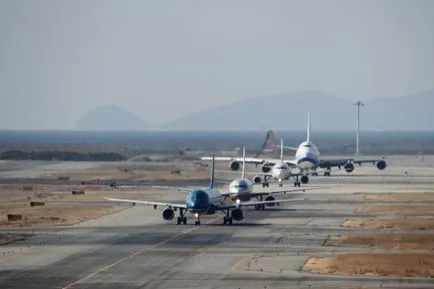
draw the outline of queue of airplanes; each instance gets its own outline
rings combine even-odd
[[[304,200],[299,198],[276,200],[273,195],[310,190],[320,188],[316,187],[297,189],[278,190],[267,192],[253,192],[253,185],[262,183],[263,187],[269,186],[268,178],[275,178],[281,188],[284,180],[295,179],[294,186],[300,188],[300,183],[307,184],[309,180],[309,176],[318,174],[317,169],[324,169],[324,176],[330,176],[331,167],[343,167],[348,174],[354,170],[354,164],[371,163],[375,164],[378,169],[383,170],[387,167],[385,159],[356,159],[352,158],[334,159],[320,159],[320,154],[318,149],[311,140],[311,127],[310,116],[308,115],[307,141],[302,142],[297,148],[285,147],[282,138],[280,145],[280,159],[246,158],[244,145],[242,158],[216,157],[214,153],[211,157],[202,157],[201,160],[212,160],[210,183],[209,187],[200,189],[192,189],[184,187],[157,187],[155,188],[171,189],[188,192],[184,203],[158,202],[153,201],[110,198],[104,198],[112,202],[150,205],[155,208],[164,207],[162,214],[163,219],[169,221],[174,219],[178,211],[177,224],[187,224],[187,213],[193,214],[195,218],[195,225],[201,225],[200,219],[201,215],[212,215],[219,211],[224,213],[223,224],[231,224],[235,221],[242,221],[245,216],[243,208],[252,206],[257,210],[264,210],[266,206],[273,206],[285,202],[294,202]],[[242,167],[241,177],[229,183],[229,192],[221,192],[216,188],[215,175],[215,161],[229,161],[229,165],[232,171],[237,171]],[[248,179],[245,171],[247,162],[261,166],[261,173],[253,178],[253,182]],[[275,148],[273,133],[267,133],[266,139],[260,151],[268,150],[274,152]],[[296,150],[295,160],[284,160],[284,148]],[[232,199],[233,203],[225,204],[227,199]],[[293,172],[292,169],[299,169]]]
[[[154,206],[155,210],[159,206],[164,207],[162,214],[163,219],[169,221],[174,219],[176,211],[180,211],[177,220],[177,224],[187,224],[187,219],[186,214],[189,213],[193,214],[195,218],[195,225],[201,225],[200,218],[203,215],[212,215],[219,211],[224,212],[223,224],[232,224],[233,220],[240,221],[244,219],[244,212],[243,207],[254,206],[256,210],[264,210],[265,206],[273,206],[282,202],[292,202],[305,200],[301,198],[284,199],[276,201],[273,194],[301,191],[305,191],[306,189],[283,190],[267,192],[253,192],[252,184],[245,177],[244,165],[242,177],[232,182],[228,193],[221,192],[216,188],[215,175],[215,155],[211,157],[212,162],[210,184],[208,188],[198,189],[190,189],[182,187],[163,187],[159,186],[155,188],[182,190],[180,191],[188,191],[186,198],[185,203],[155,202],[156,201],[137,200],[110,198],[104,198],[112,202],[148,205]],[[228,204],[224,204],[228,197],[236,202]],[[243,161],[245,164],[245,148],[243,148]],[[253,197],[258,200],[252,202]]]
[[[296,148],[283,145],[283,138],[281,138],[280,149],[280,159],[262,158],[246,158],[245,163],[260,165],[261,172],[253,177],[254,184],[262,184],[263,187],[269,186],[268,178],[271,178],[278,181],[279,186],[282,186],[283,181],[294,178],[294,186],[300,187],[301,183],[306,185],[309,181],[309,176],[313,176],[318,175],[318,169],[324,169],[324,176],[330,176],[332,167],[344,168],[347,173],[353,172],[355,168],[355,164],[372,163],[380,170],[383,170],[388,166],[384,158],[372,159],[345,158],[335,159],[321,159],[319,150],[314,144],[311,139],[311,126],[310,115],[308,113],[307,139]],[[216,157],[215,160],[220,161],[228,161],[231,171],[239,171],[242,162],[242,158],[232,157]],[[274,134],[270,130],[267,134],[265,141],[261,149],[262,152],[274,152],[276,147],[274,144]],[[283,148],[288,148],[295,151],[295,158],[291,160],[284,160]],[[210,157],[202,157],[201,160],[210,160]]]

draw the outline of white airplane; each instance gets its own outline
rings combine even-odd
[[[266,192],[253,192],[253,187],[254,183],[245,177],[245,160],[246,162],[245,153],[245,146],[243,146],[242,171],[241,178],[236,179],[229,183],[229,193],[221,193],[228,197],[233,201],[242,202],[250,201],[252,198],[256,198],[258,201],[262,201],[265,196],[265,201],[274,201],[275,199],[273,195],[276,194],[284,194],[288,192],[304,191],[308,190],[317,189],[319,188],[300,189],[286,190],[281,190]],[[274,203],[270,202],[271,203],[261,204],[255,205],[255,210],[265,210],[265,205],[270,206],[279,205],[279,202]],[[279,178],[282,171],[279,171]]]
[[[239,221],[244,220],[244,214],[243,207],[261,205],[275,203],[275,200],[269,201],[240,202],[238,199],[236,203],[228,204],[224,204],[223,201],[227,197],[216,189],[214,177],[215,171],[215,159],[213,154],[212,160],[212,164],[210,185],[208,188],[200,189],[174,188],[178,190],[188,190],[189,192],[184,203],[170,203],[141,200],[137,200],[110,198],[104,198],[109,201],[146,205],[152,205],[156,209],[157,206],[165,207],[162,213],[163,220],[173,220],[175,215],[175,211],[179,209],[179,215],[177,219],[177,224],[186,224],[187,222],[186,213],[193,213],[196,219],[195,225],[200,225],[200,215],[210,215],[214,214],[218,211],[222,211],[225,215],[223,219],[223,224],[232,224],[232,220]],[[281,200],[278,202],[292,202],[304,200],[305,199],[292,199]]]
[[[354,164],[373,163],[380,170],[384,170],[387,164],[384,158],[376,159],[356,159],[352,158],[330,159],[320,159],[320,153],[318,149],[311,140],[311,126],[310,117],[308,113],[308,118],[307,139],[299,145],[296,151],[294,160],[283,160],[283,139],[281,139],[281,153],[280,160],[273,159],[253,158],[246,158],[244,163],[252,163],[257,165],[261,165],[261,175],[257,175],[252,179],[256,183],[262,183],[263,186],[268,186],[267,178],[271,177],[279,181],[279,186],[282,186],[282,181],[294,177],[295,179],[294,186],[300,186],[301,183],[306,184],[309,182],[309,175],[316,175],[318,168],[324,169],[324,176],[330,176],[331,167],[344,168],[346,172],[351,173],[355,168]],[[223,161],[229,161],[230,170],[237,171],[240,167],[240,158],[222,157],[217,157],[216,160]],[[267,138],[274,134],[267,133],[267,137],[266,141],[262,148],[265,146],[274,146],[272,142]],[[201,160],[209,160],[209,157],[202,157]],[[300,170],[297,172],[291,172],[294,168]],[[262,179],[263,175],[264,181]]]

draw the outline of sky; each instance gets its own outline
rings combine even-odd
[[[308,0],[304,1],[250,0],[174,0],[136,1],[86,0],[62,1],[0,0],[0,129],[74,129],[78,120],[89,110],[102,105],[116,105],[137,114],[150,123],[158,124],[174,120],[187,114],[258,96],[312,89],[352,100],[397,96],[434,89],[434,1],[403,0]]]

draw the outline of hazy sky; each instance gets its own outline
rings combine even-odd
[[[380,96],[392,96],[434,89],[434,1],[365,0],[361,1],[338,1],[324,0],[312,1],[238,0],[118,1],[100,0],[64,1],[0,0],[0,129],[73,129],[80,117],[89,110],[100,105],[114,104],[136,113],[151,123],[162,123],[190,113],[256,96],[301,90],[317,90],[349,99],[363,99]]]

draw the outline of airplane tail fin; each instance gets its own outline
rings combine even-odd
[[[245,146],[243,146],[243,157],[242,170],[242,174],[241,178],[244,179],[245,177]]]
[[[281,147],[280,156],[281,162],[283,162],[284,156],[283,152],[284,146],[283,141],[283,137],[281,137]]]
[[[306,141],[309,141],[307,142],[311,141],[311,125],[310,112],[308,112],[308,120],[307,133],[307,137]]]
[[[211,173],[210,182],[209,188],[211,189],[215,188],[215,152],[213,152],[212,157]]]
[[[261,148],[255,157],[257,158],[260,154],[264,153],[268,153],[271,154],[276,153],[275,138],[274,132],[273,130],[269,130],[266,132],[266,136],[263,144]]]

